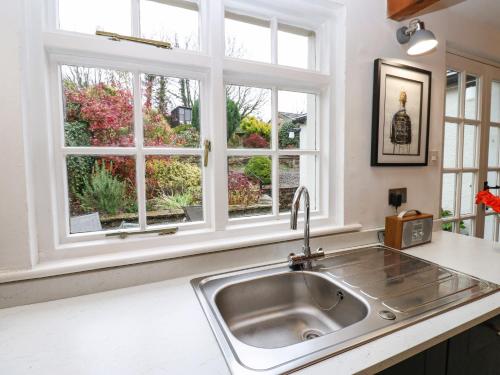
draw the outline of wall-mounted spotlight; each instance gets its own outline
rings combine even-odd
[[[418,19],[412,19],[410,22],[408,27],[404,26],[397,30],[397,39],[400,44],[404,44],[408,43],[408,47],[407,51],[408,55],[420,55],[433,50],[437,46],[438,42],[434,34],[430,31],[425,29],[424,23]]]

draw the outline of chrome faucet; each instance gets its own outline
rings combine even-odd
[[[304,196],[304,244],[302,249],[302,253],[298,254],[291,253],[288,258],[290,268],[299,265],[306,265],[309,269],[310,265],[310,260],[323,257],[324,253],[321,248],[312,253],[309,245],[310,233],[310,199],[308,189],[304,186],[300,186],[296,191],[294,195],[291,207],[290,229],[295,230],[297,229],[298,213],[300,206],[300,200],[303,194]]]

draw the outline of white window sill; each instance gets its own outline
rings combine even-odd
[[[27,270],[9,270],[0,272],[0,283],[40,278],[100,269],[175,258],[246,247],[280,242],[299,239],[303,237],[303,230],[294,231],[287,230],[256,236],[243,236],[231,238],[222,238],[194,244],[188,244],[159,248],[138,250],[119,253],[113,253],[68,259],[44,261]],[[362,227],[359,223],[345,226],[324,226],[311,229],[311,237],[315,237],[343,233],[360,231]]]

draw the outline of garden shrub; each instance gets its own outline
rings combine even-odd
[[[453,223],[451,222],[444,222],[446,223],[442,223],[442,230],[445,231],[452,232],[453,230]],[[441,218],[444,218],[449,217],[453,215],[451,211],[441,209]],[[464,221],[460,221],[459,226],[461,230],[467,229],[466,228]]]
[[[132,93],[127,89],[123,89],[117,85],[113,85],[100,83],[83,89],[70,89],[66,87],[65,94],[67,106],[70,110],[67,114],[67,119],[79,119],[88,122],[90,133],[91,131],[91,144],[95,146],[128,146],[133,144],[134,137],[132,132],[133,116]]]
[[[243,140],[243,143],[244,147],[249,148],[267,148],[269,147],[269,143],[265,138],[258,134],[254,133],[252,134],[251,134]]]
[[[199,101],[200,100],[196,99],[193,104],[192,109],[192,125],[195,129],[199,131],[200,129],[200,120],[199,105]]]
[[[261,183],[266,185],[271,183],[271,174],[272,166],[271,159],[266,156],[252,156],[244,168],[244,174],[250,178],[258,179]]]
[[[117,85],[103,83],[83,88],[78,87],[71,81],[65,79],[64,90],[66,109],[65,138],[67,146],[129,146],[133,144],[134,136],[132,130],[133,116],[132,95],[129,89],[124,89]],[[70,193],[83,195],[83,189],[91,174],[95,159],[92,155],[67,158],[68,180]],[[108,157],[107,160],[112,162],[113,170],[108,171],[113,175],[119,175],[122,181],[130,180],[131,184],[126,183],[128,191],[132,191],[135,181],[135,163],[133,159],[122,157]]]
[[[86,182],[91,174],[95,159],[93,156],[85,156],[70,156],[66,158],[69,192],[72,194],[82,193]],[[91,136],[86,122],[75,121],[73,122],[66,122],[64,127],[65,137],[65,142],[66,146],[74,147],[81,146],[89,146]]]
[[[135,189],[136,172],[135,167],[135,158],[131,157],[119,156],[108,156],[104,158],[101,158],[100,163],[104,163],[104,164],[107,169],[113,176],[117,176],[123,181],[127,182],[127,186],[129,190],[129,192]]]
[[[300,133],[296,133],[294,138],[289,138],[289,133],[297,129],[299,125],[293,123],[292,121],[288,120],[283,123],[280,128],[278,136],[280,148],[299,148],[300,144]]]
[[[88,123],[83,121],[77,121],[70,122],[65,122],[64,126],[65,140],[65,145],[70,147],[87,146],[91,146],[91,134],[88,128]]]
[[[67,167],[68,183],[68,189],[70,194],[81,194],[84,190],[89,177],[92,173],[92,167],[93,167],[95,158],[91,156],[68,156],[66,160]]]
[[[195,148],[200,146],[200,140],[199,131],[191,125],[179,125],[173,129],[173,136],[171,139],[171,145],[175,146],[190,147]]]
[[[238,205],[249,206],[258,203],[261,193],[259,187],[255,184],[247,177],[243,173],[230,171],[228,175],[228,201],[229,205]]]
[[[90,180],[86,181],[82,194],[76,194],[81,208],[84,212],[93,212],[97,211],[104,214],[114,215],[123,210],[126,200],[126,183],[120,180],[109,172],[104,164],[96,162]]]
[[[163,193],[170,196],[190,192],[194,189],[199,188],[201,183],[201,169],[195,164],[177,159],[171,158],[167,160],[159,159],[149,159],[146,164],[147,174],[147,182],[149,190],[154,193]]]
[[[170,196],[163,193],[156,197],[151,200],[151,208],[154,210],[166,210],[181,209],[188,206],[192,205],[194,202],[193,195],[188,192],[187,193]]]
[[[245,132],[248,135],[254,134],[258,134],[262,136],[265,140],[270,141],[271,131],[271,125],[253,116],[247,116],[241,120],[240,125],[241,130]]]
[[[145,108],[143,111],[144,135],[144,142],[146,146],[157,146],[161,145],[170,144],[170,142],[172,135],[171,127],[165,117],[155,109],[151,108]]]
[[[241,118],[237,104],[231,99],[227,98],[226,100],[227,132],[227,139],[229,140],[234,133],[236,129],[240,126]]]
[[[229,139],[227,141],[227,146],[230,148],[237,148],[241,147],[242,141],[240,136],[239,136],[235,133],[233,133]]]

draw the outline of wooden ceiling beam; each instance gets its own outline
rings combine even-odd
[[[401,21],[411,17],[412,16],[423,9],[441,0],[387,0],[387,11],[388,17],[394,20]]]

